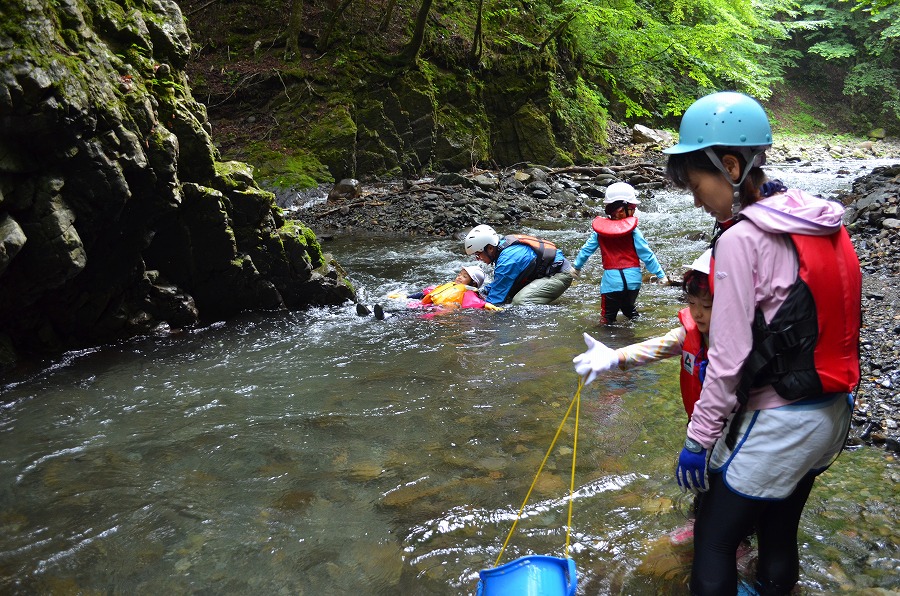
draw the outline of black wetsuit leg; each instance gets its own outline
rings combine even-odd
[[[799,560],[797,536],[800,517],[813,485],[815,475],[805,476],[787,499],[776,501],[759,500],[740,496],[728,489],[721,474],[710,474],[710,489],[703,497],[694,530],[694,557],[690,587],[692,595],[719,595],[736,593],[737,579],[735,552],[741,541],[755,528],[758,538],[758,579],[755,586],[761,596],[779,596],[789,594],[799,578]]]
[[[736,594],[737,586],[736,549],[752,529],[760,512],[767,502],[742,497],[734,493],[725,485],[721,474],[709,474],[710,490],[702,497],[702,505],[698,509],[694,530],[694,557],[690,587],[691,595],[716,596]]]
[[[633,290],[624,290],[620,293],[623,295],[621,304],[620,306],[623,313],[628,319],[633,319],[639,316],[639,314],[636,308],[636,302],[640,289]]]
[[[601,294],[601,315],[600,324],[607,324],[615,322],[619,308],[619,303],[617,297],[618,292]]]
[[[798,529],[801,515],[809,496],[815,480],[815,475],[809,474],[800,481],[792,494],[786,500],[770,502],[759,518],[757,531],[759,556],[756,588],[761,596],[777,596],[789,594],[799,579]]]

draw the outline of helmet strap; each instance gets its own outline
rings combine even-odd
[[[740,176],[738,181],[734,181],[731,175],[726,168],[717,154],[713,151],[712,147],[705,147],[704,152],[716,168],[723,174],[726,179],[732,186],[733,190],[732,214],[735,218],[741,211],[740,188],[751,170],[756,164],[757,158],[764,154],[765,149],[742,147],[733,148],[745,159],[746,166]]]

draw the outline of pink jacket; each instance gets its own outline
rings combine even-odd
[[[764,199],[740,211],[744,218],[721,235],[715,248],[714,275],[714,296],[709,337],[709,362],[700,398],[696,405],[686,434],[709,449],[722,434],[725,423],[738,404],[736,393],[744,361],[752,347],[752,324],[756,308],[760,307],[768,323],[783,302],[797,277],[798,263],[792,244],[786,233],[817,235],[830,235],[840,228],[844,209],[840,204],[823,200],[798,190],[790,190]],[[747,410],[770,409],[790,403],[777,395],[771,386],[751,390]]]

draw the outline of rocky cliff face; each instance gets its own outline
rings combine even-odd
[[[327,262],[313,233],[302,224],[285,220],[270,194],[256,186],[250,165],[221,161],[211,141],[205,108],[193,98],[183,71],[191,44],[179,6],[171,0],[139,0],[133,3],[13,0],[5,3],[0,24],[0,372],[21,356],[76,347],[145,332],[161,324],[180,328],[201,321],[227,318],[244,310],[334,304],[354,298],[352,289]]]

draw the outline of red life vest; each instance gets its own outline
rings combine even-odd
[[[771,385],[782,398],[793,400],[828,393],[853,391],[860,380],[859,357],[859,331],[861,324],[861,271],[858,259],[846,229],[842,226],[840,230],[828,236],[790,235],[798,257],[798,277],[770,323],[766,323],[761,310],[757,308],[753,328],[753,347],[742,369],[742,379],[738,389],[738,399],[745,404],[750,388]]]
[[[708,360],[706,343],[695,322],[691,317],[689,308],[685,308],[678,312],[678,317],[686,331],[686,335],[682,350],[682,365],[680,375],[680,382],[681,392],[684,408],[690,420],[696,403],[700,396],[702,385],[701,370],[706,367],[700,365]]]
[[[633,216],[618,220],[610,219],[606,217],[598,216],[592,222],[592,229],[598,234],[598,241],[601,251],[602,265],[605,270],[622,269],[640,266],[640,261],[635,248],[632,232],[638,226],[638,219]]]

